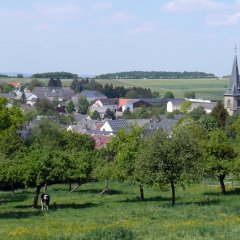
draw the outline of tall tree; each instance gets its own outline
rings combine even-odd
[[[226,122],[228,116],[229,116],[227,111],[224,107],[224,106],[223,102],[218,102],[216,106],[213,109],[210,115],[216,119],[218,123],[218,125],[222,130],[225,126]]]
[[[201,171],[202,165],[200,159],[201,154],[200,153],[198,139],[194,133],[193,129],[195,129],[194,123],[184,122],[174,130],[171,136],[169,136],[165,133],[161,131],[157,131],[152,135],[146,137],[141,144],[139,154],[135,166],[137,175],[143,183],[153,185],[158,184],[160,188],[165,188],[170,185],[172,194],[172,206],[174,206],[176,201],[175,192],[175,187],[177,183],[183,186],[197,180],[201,175]]]
[[[223,194],[227,193],[226,192],[224,181],[225,177],[230,173],[232,172],[234,167],[235,161],[235,157],[236,155],[233,148],[224,133],[222,129],[218,129],[210,133],[210,138],[208,142],[203,149],[206,161],[205,166],[206,173],[213,176],[218,178],[220,183],[221,189]]]
[[[86,97],[80,97],[78,101],[78,112],[82,114],[86,114],[87,112],[89,107],[89,103]]]

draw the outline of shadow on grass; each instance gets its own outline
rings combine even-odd
[[[76,193],[91,194],[99,194],[104,190],[102,189],[81,189],[81,186],[80,188],[76,190],[73,192],[71,193]],[[117,190],[110,189],[106,194],[110,195],[119,194],[124,194],[125,192]],[[65,190],[61,189],[54,189],[51,191],[57,191],[55,192],[61,191],[65,192]],[[68,192],[67,190],[66,192]]]
[[[219,200],[214,199],[210,200],[210,199],[208,200],[199,201],[193,202],[176,202],[176,206],[186,206],[190,205],[205,206],[218,205],[222,202]]]
[[[59,205],[55,203],[51,206],[50,205],[50,209],[56,210],[65,209],[82,209],[96,207],[100,206],[102,204],[87,203],[79,204],[75,203],[67,204],[59,204]]]
[[[232,190],[227,190],[225,195],[222,194],[220,189],[220,187],[218,192],[213,192],[215,191],[211,192],[205,192],[204,195],[207,196],[220,196],[235,195],[240,195],[240,188],[230,189]]]
[[[171,201],[171,198],[164,197],[158,196],[155,197],[145,198],[145,200],[143,201],[138,197],[131,199],[127,199],[119,201],[117,202],[122,202],[124,203],[131,202],[129,203],[133,202],[131,203],[140,202],[156,202],[167,201]]]
[[[22,202],[28,198],[27,194],[28,195],[29,194],[23,193],[17,193],[13,195],[10,192],[9,194],[1,196],[1,204],[4,204],[16,202]]]
[[[41,211],[29,212],[20,212],[16,211],[16,212],[13,211],[9,212],[5,211],[7,212],[0,213],[0,219],[20,219],[29,218],[35,216],[41,215],[42,213]]]

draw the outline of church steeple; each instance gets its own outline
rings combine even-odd
[[[240,95],[240,83],[239,76],[238,63],[236,51],[236,45],[235,48],[235,53],[233,65],[232,72],[230,80],[230,84],[228,89],[225,93],[225,95]]]

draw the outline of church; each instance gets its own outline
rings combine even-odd
[[[230,116],[234,115],[239,112],[240,112],[240,87],[239,74],[238,67],[237,54],[235,53],[233,66],[232,73],[230,79],[230,83],[228,88],[225,92],[224,97],[224,105],[228,112]]]

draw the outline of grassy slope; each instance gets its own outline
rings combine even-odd
[[[175,98],[183,98],[186,91],[191,91],[195,92],[197,97],[207,99],[222,100],[224,92],[228,85],[228,79],[179,79],[147,79],[149,80],[143,79],[126,79],[122,80],[97,80],[97,82],[104,84],[109,83],[107,84],[112,84],[115,86],[121,86],[130,87],[137,86],[146,88],[150,88],[154,91],[158,91],[162,97],[166,91],[171,91],[174,93]],[[19,79],[13,78],[0,78],[0,82],[12,82],[10,81],[16,82],[21,81],[19,82],[26,83],[32,80],[28,78]],[[63,85],[69,87],[71,83],[72,79],[68,79],[64,80],[61,80]],[[47,84],[48,79],[40,79]]]
[[[183,98],[184,92],[188,91],[192,91],[196,93],[197,97],[208,99],[214,99],[219,100],[223,99],[223,94],[228,85],[228,79],[218,79],[220,80],[214,79],[163,79],[159,80],[157,79],[147,80],[143,79],[143,80],[126,79],[124,80],[98,80],[98,82],[105,84],[110,83],[116,86],[138,86],[148,88],[150,88],[154,91],[158,91],[163,96],[166,91],[173,91],[175,98]]]
[[[177,204],[175,208],[170,207],[170,192],[161,192],[156,189],[146,189],[145,193],[146,197],[146,202],[139,202],[137,198],[138,194],[138,190],[137,186],[126,184],[111,183],[110,187],[115,190],[114,194],[102,196],[98,195],[104,185],[103,183],[84,184],[77,192],[70,194],[67,193],[67,186],[61,185],[57,185],[49,187],[49,192],[51,196],[51,206],[49,211],[33,210],[31,206],[34,191],[30,190],[18,191],[13,197],[10,193],[0,192],[0,202],[4,203],[0,207],[0,239],[80,239],[85,233],[96,229],[109,228],[120,226],[133,230],[137,239],[147,240],[160,239],[189,239],[193,240],[204,239],[239,239],[240,229],[240,224],[239,191],[231,189],[232,191],[227,196],[222,196],[218,193],[219,188],[215,186],[208,186],[201,184],[193,186],[185,191],[178,189],[177,194]],[[60,238],[61,235],[69,238]]]

